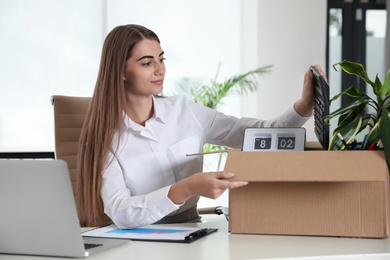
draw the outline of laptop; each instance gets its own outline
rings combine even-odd
[[[96,238],[90,238],[82,237],[76,206],[67,165],[63,160],[0,160],[0,254],[12,254],[69,257],[85,257],[128,242],[129,240]]]

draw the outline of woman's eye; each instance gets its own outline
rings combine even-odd
[[[152,62],[146,62],[148,63],[143,63],[143,66],[150,66]]]
[[[161,57],[160,62],[164,62],[166,58],[162,58]]]

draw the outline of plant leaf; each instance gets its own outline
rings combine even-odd
[[[184,95],[189,97],[199,95],[197,93],[201,92],[201,87],[205,82],[207,80],[200,78],[196,78],[182,77],[184,78],[179,78],[175,83],[175,90],[176,90],[174,94]]]
[[[382,84],[371,81],[371,80],[368,75],[362,64],[349,61],[345,60],[340,62],[333,65],[334,69],[337,70],[336,67],[338,65],[341,67],[343,71],[349,74],[354,75],[362,79],[367,83],[371,85],[373,89],[373,91],[378,97],[379,90]],[[380,101],[381,102],[382,98]]]
[[[390,92],[384,99],[384,101],[382,107],[385,108],[390,108]]]
[[[386,97],[389,94],[390,90],[390,70],[388,70],[385,80],[382,86],[380,87],[379,92],[379,96],[380,100],[384,101]]]
[[[376,89],[375,87],[373,90],[375,95],[379,98],[380,98],[379,96],[379,92],[382,86],[382,84],[378,76],[378,75],[377,73],[375,80]],[[380,99],[380,103],[381,101],[382,100],[384,99]]]
[[[380,119],[379,122],[380,122],[379,127],[379,131],[382,142],[384,149],[387,165],[390,172],[390,136],[388,132],[390,128],[390,109],[388,108],[384,108]]]
[[[339,119],[338,120],[338,127],[342,128],[343,127],[353,121],[354,119],[355,118],[365,110],[366,105],[367,104],[363,103],[353,109],[347,113],[340,115]]]
[[[371,81],[369,77],[362,64],[348,61],[347,60],[343,60],[345,61],[342,61],[333,65],[333,66],[336,70],[335,66],[339,65],[342,69],[344,71],[349,74],[355,75],[356,76],[362,79],[367,83],[373,86],[374,88],[375,84],[375,83]]]
[[[361,131],[361,127],[363,122],[363,116],[360,116],[355,118],[352,122],[342,128],[340,128],[336,131],[337,130],[334,131],[330,141],[329,148],[329,150],[342,150],[346,148],[345,146],[339,138],[337,134],[339,133],[343,136],[344,140],[348,143],[352,141],[355,136]]]
[[[365,97],[367,98],[369,96],[367,95],[359,90],[359,89],[354,86],[350,86],[350,87],[332,98],[330,101],[331,102],[335,101],[336,100],[341,96],[343,95],[347,95],[354,98]]]
[[[234,76],[225,81],[223,85],[227,87],[228,92],[231,88],[236,87],[235,90],[241,94],[247,94],[248,90],[252,92],[252,91],[256,90],[257,86],[256,82],[257,82],[256,78],[255,77],[256,75],[261,74],[269,73],[271,68],[273,67],[272,65],[268,65],[268,66],[261,67],[247,72],[246,73]]]
[[[260,67],[242,74],[236,75],[221,83],[217,82],[216,79],[212,79],[206,80],[198,78],[182,78],[176,81],[175,86],[176,91],[191,98],[196,102],[210,108],[216,109],[223,104],[222,100],[233,91],[236,91],[241,94],[246,94],[248,91],[253,92],[257,87],[256,75],[261,74],[268,73],[273,66],[269,64],[268,66]],[[217,78],[220,66],[218,66],[218,70],[216,76]]]
[[[379,141],[380,137],[379,130],[378,125],[379,127],[379,120],[370,130],[367,137],[367,138],[364,149],[365,148],[366,150],[370,145],[375,144]]]
[[[360,117],[362,118],[361,123],[359,126],[359,129],[356,129],[356,134],[355,132],[354,136],[347,140],[345,141],[349,142],[352,141],[355,136],[356,135],[360,133],[363,130],[369,126],[369,124],[372,120],[371,115],[367,114],[364,115]],[[342,131],[342,132],[346,130],[340,130],[346,127],[348,128],[349,127],[347,123],[346,125],[342,126],[338,126],[334,131],[334,132],[338,132]],[[349,123],[352,123],[353,119],[352,121]],[[354,117],[357,118],[359,117]]]
[[[361,97],[353,102],[346,105],[338,109],[326,116],[327,120],[329,120],[335,117],[336,116],[343,114],[347,114],[354,110],[358,107],[362,106],[362,105],[366,106],[366,97]]]

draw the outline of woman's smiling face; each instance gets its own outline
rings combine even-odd
[[[144,39],[135,45],[130,58],[126,62],[126,68],[124,73],[124,77],[126,90],[129,94],[138,95],[156,95],[162,93],[165,73],[164,55],[159,42],[154,40]]]

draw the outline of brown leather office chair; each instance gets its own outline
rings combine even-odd
[[[62,96],[58,95],[51,96],[51,102],[54,109],[54,119],[55,141],[55,158],[64,160],[68,165],[71,180],[74,194],[76,201],[77,201],[76,179],[77,167],[77,155],[79,138],[84,121],[91,101],[91,97]],[[111,223],[108,217],[100,225],[105,225]],[[80,218],[80,224],[84,227],[85,220]],[[79,205],[77,205],[78,209]]]
[[[55,143],[55,155],[56,159],[61,159],[66,161],[68,165],[71,178],[72,185],[75,190],[76,182],[77,160],[78,141],[83,123],[91,101],[91,97],[82,97],[60,96],[52,96],[51,101],[54,109]],[[77,194],[75,194],[76,198]]]

